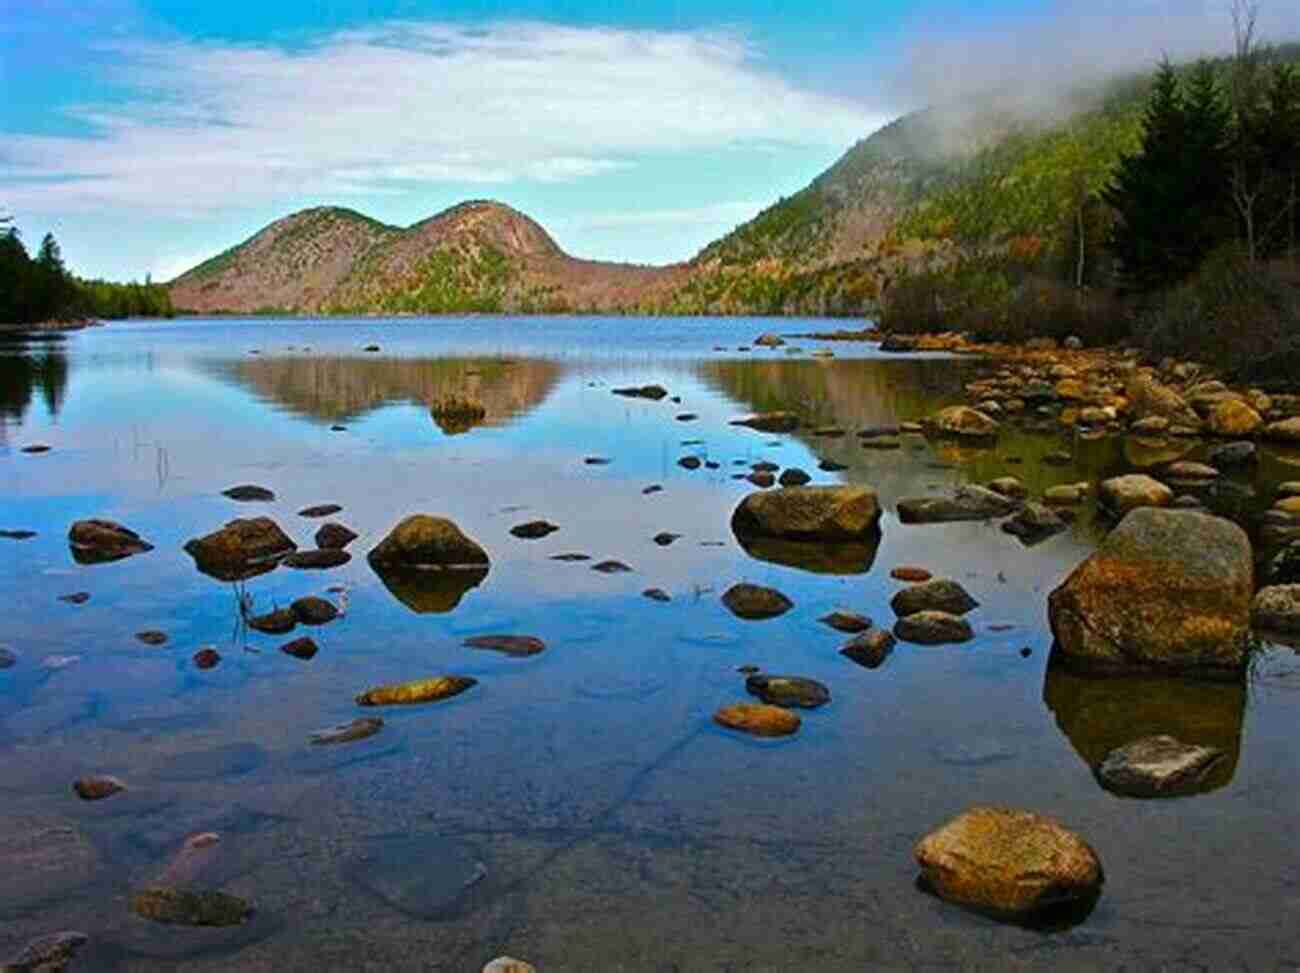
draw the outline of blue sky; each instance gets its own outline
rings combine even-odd
[[[0,210],[12,213],[30,243],[53,229],[71,266],[89,276],[167,278],[296,209],[319,204],[345,204],[394,224],[410,224],[465,198],[498,198],[538,218],[575,256],[657,263],[683,259],[779,197],[799,189],[857,141],[902,111],[1038,61],[1045,72],[1059,73],[1066,49],[1089,56],[1097,43],[1142,62],[1180,44],[1170,23],[1201,30],[1209,17],[1199,0],[986,0],[821,0],[814,4],[687,0],[511,0],[222,0],[0,0]]]

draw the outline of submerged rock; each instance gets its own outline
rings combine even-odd
[[[168,636],[165,632],[157,630],[145,630],[136,633],[135,638],[143,644],[155,647],[163,645],[169,641]]]
[[[205,536],[188,541],[183,549],[192,556],[199,571],[222,581],[244,580],[273,569],[282,557],[296,550],[297,546],[270,517],[248,518],[229,521],[224,527]]]
[[[360,535],[346,526],[333,522],[328,522],[320,527],[317,531],[314,538],[318,548],[322,550],[341,550],[345,548]]]
[[[367,690],[356,696],[357,705],[371,706],[412,704],[441,701],[458,695],[478,684],[477,680],[471,677],[450,675],[427,678],[399,684],[378,686]]]
[[[343,509],[341,505],[331,503],[306,507],[298,512],[300,517],[315,519],[326,517],[342,511]]]
[[[798,730],[801,724],[800,717],[784,708],[768,704],[738,703],[719,709],[714,715],[713,720],[721,726],[762,737],[776,737],[792,735]]]
[[[824,684],[806,677],[777,675],[755,674],[749,676],[746,681],[746,690],[766,703],[785,707],[816,708],[830,701],[830,691]]]
[[[309,743],[313,745],[333,745],[362,740],[375,735],[384,727],[384,720],[379,717],[361,717],[348,722],[313,732],[309,737]]]
[[[1221,669],[1238,670],[1245,665],[1253,584],[1253,556],[1245,531],[1229,521],[1196,512],[1140,508],[1127,515],[1092,554],[1049,597],[1049,618],[1056,640],[1066,658],[1085,665],[1110,669],[1155,669],[1172,670]]]
[[[69,529],[68,539],[73,559],[82,564],[95,564],[115,561],[153,550],[153,545],[145,541],[133,531],[113,521],[102,519],[89,519],[74,522]]]
[[[116,777],[105,775],[90,775],[78,779],[72,785],[74,792],[82,799],[86,801],[96,801],[105,799],[126,790],[126,784]]]
[[[853,634],[863,632],[869,629],[872,624],[871,619],[863,615],[850,612],[837,611],[821,617],[819,621],[838,631]]]
[[[666,389],[658,385],[651,384],[637,387],[616,388],[612,390],[613,394],[626,397],[642,398],[657,401],[667,397],[669,393]]]
[[[483,635],[465,639],[463,644],[469,648],[496,651],[513,657],[526,657],[539,654],[545,650],[546,646],[542,640],[533,636],[507,635]]]
[[[0,645],[0,670],[11,668],[18,662],[18,655],[10,649]]]
[[[91,598],[89,592],[75,592],[58,596],[58,600],[69,604],[78,605],[82,605],[88,602]]]
[[[750,584],[741,583],[732,586],[722,597],[723,604],[737,617],[748,620],[760,620],[778,617],[793,608],[793,602],[782,593],[774,589]]]
[[[86,934],[76,931],[62,931],[32,940],[18,953],[0,967],[2,973],[62,973],[72,962],[80,950],[90,940]]]
[[[849,642],[840,650],[840,654],[861,666],[870,669],[875,669],[881,666],[896,645],[896,639],[891,633],[878,628],[872,627]]]
[[[1111,751],[1095,771],[1102,786],[1117,793],[1134,797],[1170,797],[1200,792],[1206,779],[1225,755],[1223,751],[1213,747],[1186,744],[1168,735],[1158,735],[1137,740]]]
[[[305,661],[312,659],[320,651],[313,639],[304,636],[283,645],[279,648],[283,653]]]
[[[248,627],[264,634],[286,634],[294,629],[298,622],[297,615],[289,608],[284,608],[256,616],[251,616],[245,620]]]
[[[930,645],[963,643],[973,639],[974,633],[969,623],[963,618],[946,612],[929,610],[915,613],[898,619],[894,628],[894,634],[899,640],[917,644]]]
[[[1083,839],[1052,818],[1008,807],[973,807],[921,839],[913,851],[924,883],[940,898],[1005,918],[1024,918],[1067,905],[1095,901],[1104,880],[1102,866],[1095,852]]]
[[[643,597],[661,603],[666,603],[672,600],[670,594],[659,588],[649,588],[642,592]]]
[[[632,568],[620,561],[614,560],[604,560],[592,566],[592,570],[596,571],[603,574],[612,574],[632,572]]]
[[[267,488],[255,485],[246,484],[232,487],[222,491],[222,495],[230,499],[240,502],[270,502],[276,499],[275,493]]]
[[[209,670],[216,667],[220,662],[222,657],[214,648],[206,647],[199,650],[193,655],[192,660],[196,668],[203,670]]]
[[[897,592],[890,601],[896,615],[906,616],[925,611],[938,611],[960,616],[978,607],[978,602],[957,582],[945,579],[934,579]]]
[[[162,886],[157,886],[136,891],[131,897],[130,908],[136,915],[158,922],[194,926],[231,926],[246,922],[253,914],[253,907],[244,899],[214,890],[196,890]]]

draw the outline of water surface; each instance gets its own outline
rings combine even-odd
[[[1038,490],[1131,468],[1120,440],[1074,444],[1073,466],[1043,464],[1061,439],[1013,431],[994,450],[960,450],[905,436],[898,451],[863,450],[854,430],[917,418],[956,398],[979,362],[881,356],[871,344],[835,343],[833,358],[744,347],[772,321],[470,318],[429,321],[196,321],[118,324],[53,340],[12,339],[0,352],[0,529],[36,531],[29,541],[0,540],[1,641],[20,657],[0,675],[0,851],[21,864],[0,877],[0,950],[65,927],[90,933],[85,969],[474,969],[505,952],[547,970],[1278,968],[1300,964],[1295,722],[1300,666],[1290,650],[1267,650],[1247,686],[1081,680],[1050,665],[1045,596],[1094,546],[1103,528],[1086,512],[1068,532],[1030,549],[989,523],[904,528],[893,515],[895,501],[1011,473]],[[930,828],[974,802],[1009,802],[1061,817],[1095,845],[1108,871],[1104,895],[1086,923],[1051,934],[991,923],[917,892],[911,845]],[[817,482],[870,483],[886,507],[879,548],[845,564],[790,564],[740,547],[727,523],[750,484],[732,477],[761,459],[810,471]],[[867,670],[838,655],[845,639],[816,620],[840,608],[892,625],[890,567],[914,563],[962,582],[979,601],[972,644],[899,647],[880,669]],[[280,569],[233,587],[199,574],[181,545],[237,516],[270,515],[304,548],[320,523],[296,512],[327,501],[358,534],[351,564],[324,573]],[[372,573],[363,555],[406,514],[448,515],[491,553],[483,583],[449,598],[401,597]],[[211,829],[223,838],[200,880],[254,900],[258,919],[233,933],[154,926],[127,914],[128,891],[161,875],[187,835]],[[1209,793],[1172,801],[1132,801],[1102,791],[1090,769],[1109,748],[1154,731],[1219,745],[1230,755]],[[790,741],[755,743],[712,726],[714,709],[745,698],[741,665],[820,678],[833,694]],[[449,703],[387,711],[380,735],[339,748],[309,747],[309,733],[360,715],[352,697],[368,686],[442,672],[475,676],[478,686]],[[310,631],[321,652],[304,663],[239,624],[239,596],[260,611],[344,586],[346,616]],[[64,539],[70,522],[106,516],[139,531],[156,550],[109,565],[76,565]],[[744,623],[721,607],[719,596],[738,580],[778,587],[797,605],[781,619]],[[1293,467],[1270,455],[1256,474],[1210,500],[1245,517]],[[767,435],[728,424],[748,412],[778,407],[849,436]],[[427,403],[451,391],[476,394],[488,416],[470,429],[433,421]],[[465,637],[495,632],[538,635],[548,650],[524,659],[464,647]],[[87,772],[119,774],[131,790],[96,805],[77,801],[69,784]],[[220,492],[240,482],[270,487],[276,502],[237,505]],[[615,397],[613,387],[655,382],[681,402]],[[541,541],[517,540],[508,529],[538,518],[562,528]],[[190,658],[204,644],[218,648],[221,664],[200,672]],[[165,629],[169,643],[151,648],[133,638],[140,629]],[[781,332],[832,330],[836,323],[781,321]],[[634,570],[606,576],[590,565],[612,557]],[[688,454],[717,465],[688,472],[677,463]],[[80,590],[91,599],[78,607],[57,598]],[[682,535],[666,548],[651,539],[662,530]],[[671,594],[668,604],[641,596],[651,586]]]

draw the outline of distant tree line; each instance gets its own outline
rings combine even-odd
[[[52,234],[46,233],[34,259],[28,252],[11,218],[0,216],[0,324],[32,324],[50,321],[68,321],[85,318],[168,317],[174,314],[168,290],[145,279],[145,283],[121,283],[76,278],[65,266],[59,245]]]

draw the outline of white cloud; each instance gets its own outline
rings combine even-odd
[[[652,156],[774,142],[794,146],[846,146],[883,121],[853,102],[797,87],[764,67],[756,51],[732,35],[572,28],[538,23],[503,23],[475,29],[441,24],[403,22],[365,31],[336,34],[304,49],[186,43],[121,45],[112,49],[120,68],[114,79],[138,93],[129,102],[80,105],[68,110],[97,130],[94,138],[10,136],[0,148],[0,174],[10,203],[51,211],[134,210],[201,213],[335,190],[379,193],[431,184],[575,181],[637,164]]]
[[[165,255],[156,260],[150,270],[150,277],[157,282],[168,282],[172,280],[206,260],[211,254],[205,251],[197,253]]]

